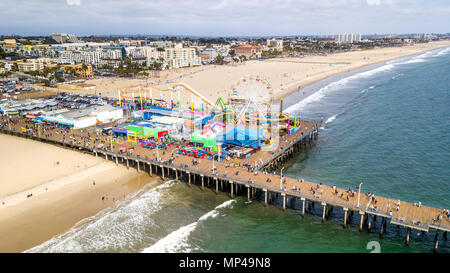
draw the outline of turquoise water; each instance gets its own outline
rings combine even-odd
[[[285,171],[288,175],[301,177],[343,187],[355,187],[362,181],[362,189],[376,194],[448,209],[450,202],[450,169],[448,164],[450,157],[450,98],[450,47],[381,64],[327,80],[309,87],[286,99],[286,110],[307,119],[324,120],[317,145],[288,162]],[[387,232],[381,241],[378,236],[378,226],[370,233],[359,233],[356,215],[348,229],[342,229],[342,211],[336,209],[328,221],[322,224],[320,216],[308,214],[302,219],[298,210],[288,210],[284,212],[278,207],[270,206],[266,208],[259,202],[246,203],[246,199],[241,197],[230,200],[225,193],[217,195],[209,189],[203,191],[198,187],[189,187],[184,183],[172,181],[157,181],[152,183],[136,194],[91,218],[85,220],[78,227],[31,250],[38,252],[369,252],[366,245],[371,241],[380,242],[381,252],[432,252],[434,232],[419,236],[416,231],[412,232],[410,247],[404,247],[405,229],[388,225]],[[440,236],[439,252],[450,252],[449,243]]]

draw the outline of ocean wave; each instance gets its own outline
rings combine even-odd
[[[327,124],[333,122],[336,118],[337,115],[338,114],[334,115],[326,120],[325,124]]]
[[[438,53],[432,56],[435,57],[436,57],[450,53],[450,47],[447,47],[443,49],[438,52],[436,52]]]
[[[191,252],[199,249],[186,243],[189,236],[196,228],[199,222],[203,221],[209,218],[216,218],[219,214],[219,209],[231,206],[236,200],[228,200],[207,213],[200,217],[199,220],[188,225],[179,228],[158,241],[154,244],[147,248],[142,251],[144,253],[163,253],[186,252]]]
[[[404,75],[403,73],[400,73],[396,75],[390,78],[393,80]]]
[[[430,58],[450,53],[450,47],[447,47],[443,49],[429,51],[416,56],[410,57],[406,59],[400,60],[392,60],[387,62],[383,65],[373,69],[364,72],[358,73],[331,83],[321,88],[316,92],[307,97],[299,102],[287,108],[285,112],[291,113],[296,112],[300,110],[307,105],[311,103],[320,101],[330,92],[342,89],[346,85],[353,81],[365,78],[368,78],[377,74],[393,70],[396,66],[401,65],[418,63],[427,62]],[[400,74],[393,77],[392,79],[404,75]],[[364,90],[360,92],[363,93],[368,90]]]
[[[366,92],[367,91],[372,89],[376,87],[377,86],[373,85],[369,87],[364,89],[360,92],[361,94]]]
[[[363,72],[347,77],[331,83],[321,88],[320,89],[301,101],[287,108],[285,111],[289,113],[295,112],[301,109],[305,106],[313,102],[318,102],[324,98],[328,93],[333,91],[340,90],[352,81],[361,79],[362,78],[367,78],[379,73],[385,72],[391,70],[395,67],[395,64],[385,64],[385,65]]]
[[[114,206],[104,210],[93,216],[85,219],[76,224],[74,228],[63,234],[55,237],[40,245],[30,249],[24,252],[44,252],[48,253],[69,252],[98,252],[107,249],[122,249],[136,240],[136,236],[144,233],[146,228],[156,225],[149,216],[157,212],[162,208],[162,204],[169,201],[170,196],[164,193],[165,189],[169,188],[178,183],[176,180],[171,180],[155,187],[154,183],[150,183],[134,194],[119,202]]]

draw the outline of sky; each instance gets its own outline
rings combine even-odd
[[[43,35],[48,36],[55,32],[71,33],[80,36],[96,35],[125,34],[213,36],[276,36],[299,35],[332,35],[341,33],[382,34],[423,33],[450,33],[450,0],[444,0],[236,0],[0,0],[0,35]]]

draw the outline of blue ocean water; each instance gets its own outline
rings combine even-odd
[[[450,73],[450,48],[444,48],[409,57],[380,64],[335,77],[308,87],[286,99],[286,111],[306,119],[324,120],[317,145],[288,162],[284,171],[289,175],[343,187],[355,187],[362,181],[362,189],[376,194],[443,208],[450,208],[450,169],[448,164],[450,157]],[[151,184],[129,198],[85,221],[67,233],[57,237],[31,250],[36,252],[369,252],[368,243],[372,241],[380,242],[381,252],[432,252],[433,233],[422,235],[412,232],[410,247],[404,247],[404,229],[389,226],[384,238],[380,240],[376,231],[359,233],[357,224],[353,222],[347,229],[343,229],[339,215],[322,224],[320,216],[308,215],[302,219],[298,210],[283,211],[270,205],[267,209],[258,201],[247,203],[245,198],[230,199],[224,194],[217,195],[211,190],[202,191],[197,187],[189,187],[183,183],[172,181],[160,182],[156,186]],[[449,243],[441,237],[440,252],[450,252]]]

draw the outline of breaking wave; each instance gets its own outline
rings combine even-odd
[[[450,52],[450,47],[447,47],[443,49],[434,50],[409,58],[405,60],[395,60],[386,62],[385,64],[381,66],[364,72],[358,73],[336,81],[329,84],[321,88],[316,92],[315,92],[301,101],[287,108],[285,112],[292,113],[297,112],[307,105],[311,103],[320,101],[328,94],[335,91],[340,90],[344,87],[349,84],[353,81],[368,78],[377,74],[389,71],[395,68],[396,66],[414,63],[419,63],[424,62],[428,59],[432,57],[436,57]],[[364,93],[366,90],[360,93]],[[399,75],[393,77],[401,76]]]
[[[140,234],[144,234],[146,229],[155,225],[151,216],[161,210],[163,204],[169,200],[170,196],[165,193],[165,189],[169,188],[178,183],[174,179],[154,187],[157,182],[148,184],[139,191],[124,200],[119,202],[115,206],[106,209],[93,216],[80,221],[76,226],[64,234],[57,236],[42,244],[25,251],[26,252],[74,252],[78,253],[83,252],[89,252],[118,251],[122,252],[127,249],[133,249],[133,244],[139,241]]]
[[[151,246],[147,248],[142,251],[144,253],[148,253],[187,252],[191,252],[199,249],[198,248],[187,243],[187,240],[191,232],[195,230],[199,222],[203,221],[209,218],[216,218],[219,214],[219,209],[231,206],[236,200],[228,200],[207,213],[200,217],[198,221],[182,227],[172,232]]]

